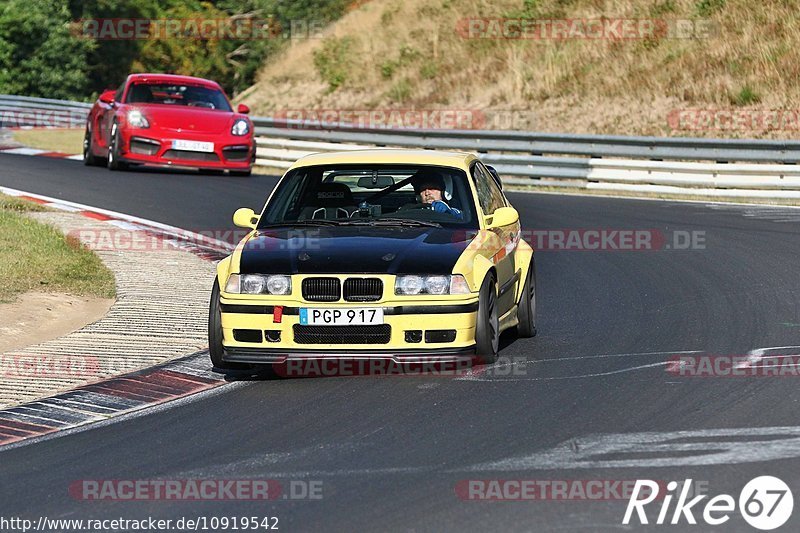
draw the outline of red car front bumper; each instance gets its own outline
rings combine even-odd
[[[225,136],[192,132],[183,132],[175,136],[167,136],[155,137],[149,129],[136,129],[120,131],[120,160],[124,162],[149,165],[229,170],[251,170],[255,157],[255,143],[252,135],[238,137],[231,135]],[[214,151],[198,151],[173,148],[173,144],[177,140],[211,143]]]

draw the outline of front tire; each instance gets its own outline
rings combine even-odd
[[[476,356],[480,364],[492,364],[498,359],[500,333],[499,328],[499,320],[497,302],[497,293],[494,275],[490,274],[485,279],[480,289],[475,338],[476,342]]]
[[[536,283],[535,264],[532,257],[518,305],[518,321],[517,332],[519,337],[524,338],[534,337],[537,333],[536,325]]]
[[[107,168],[113,171],[126,169],[129,167],[124,162],[120,161],[119,147],[120,141],[119,137],[118,124],[114,123],[112,127],[111,137],[111,141],[108,148]]]
[[[230,370],[251,368],[249,365],[234,363],[230,363],[223,361],[223,354],[224,350],[222,342],[223,338],[221,325],[220,296],[220,289],[217,280],[215,280],[211,296],[209,307],[208,332],[209,354],[213,366],[220,370]]]
[[[231,176],[240,177],[247,177],[251,176],[252,172],[252,169],[248,169],[246,170],[230,170],[229,172]]]

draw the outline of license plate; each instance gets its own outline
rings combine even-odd
[[[300,325],[375,325],[384,323],[383,308],[300,308]]]
[[[210,153],[214,152],[214,143],[210,142],[206,142],[185,140],[172,140],[172,149],[179,150],[189,151]]]

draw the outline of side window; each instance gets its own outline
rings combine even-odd
[[[113,99],[117,102],[121,102],[125,86],[124,82],[117,90]]]
[[[489,215],[493,214],[495,210],[506,205],[502,192],[489,173],[480,162],[473,163],[472,172],[474,181],[476,186],[479,202],[485,215]]]

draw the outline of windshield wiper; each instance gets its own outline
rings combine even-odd
[[[356,221],[352,220],[348,222],[343,222],[343,224],[351,225],[380,225],[403,226],[430,227],[443,228],[441,224],[434,222],[411,219],[387,217],[382,217],[377,219],[365,220],[360,220]]]
[[[347,222],[322,219],[307,219],[309,220],[297,221],[289,221],[260,225],[258,228],[259,230],[271,228],[301,226],[336,226]]]

